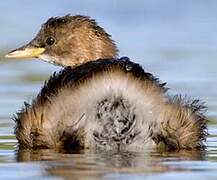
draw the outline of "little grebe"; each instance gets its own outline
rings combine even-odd
[[[188,100],[179,96],[170,97],[166,92],[165,83],[161,83],[152,74],[145,72],[141,66],[131,61],[127,57],[117,58],[118,51],[114,42],[103,28],[99,27],[96,22],[88,17],[79,15],[75,16],[67,15],[63,17],[50,18],[42,27],[38,34],[30,43],[7,54],[6,57],[13,58],[29,58],[34,57],[42,59],[49,62],[63,66],[68,66],[58,73],[55,73],[45,84],[38,96],[33,100],[31,105],[25,103],[25,107],[16,116],[16,125],[15,132],[20,148],[31,149],[43,148],[66,149],[76,150],[81,149],[134,150],[142,150],[155,147],[163,146],[166,150],[195,149],[203,149],[207,133],[206,125],[207,120],[203,113],[204,106],[197,100]]]

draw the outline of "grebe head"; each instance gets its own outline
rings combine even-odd
[[[96,21],[85,16],[78,15],[74,16],[67,15],[62,17],[53,17],[47,20],[47,22],[43,24],[39,32],[34,39],[27,44],[8,53],[5,57],[10,58],[22,59],[23,58],[39,58],[45,61],[63,66],[72,66],[81,64],[90,61],[98,59],[113,58],[117,58],[118,51],[116,46],[110,35],[106,33],[104,29],[97,25]]]

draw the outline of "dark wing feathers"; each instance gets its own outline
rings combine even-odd
[[[150,73],[145,72],[141,66],[129,60],[123,59],[102,59],[94,61],[88,62],[75,68],[69,67],[64,68],[63,70],[58,73],[54,73],[47,82],[45,82],[44,86],[38,96],[38,98],[40,98],[42,102],[46,101],[46,97],[49,97],[56,94],[60,88],[64,87],[65,86],[75,85],[79,82],[91,77],[96,74],[110,69],[111,68],[118,68],[126,72],[126,73],[130,73],[136,78],[137,78],[148,81],[147,80],[154,82],[157,86],[159,86],[164,92],[168,89],[164,87],[167,83],[162,83]]]

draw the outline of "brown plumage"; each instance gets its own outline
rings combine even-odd
[[[64,66],[75,66],[73,67],[67,67],[58,73],[55,73],[45,84],[38,96],[33,101],[31,105],[25,103],[25,107],[15,116],[16,125],[15,132],[20,148],[30,149],[45,148],[52,148],[60,150],[64,149],[71,150],[84,149],[131,150],[142,150],[151,148],[162,147],[167,150],[191,149],[203,149],[207,133],[206,128],[207,119],[203,114],[204,107],[200,101],[196,100],[187,100],[179,96],[170,97],[167,92],[166,84],[161,82],[151,74],[144,71],[142,67],[125,57],[117,59],[117,49],[110,37],[102,28],[97,25],[95,21],[83,16],[68,16],[51,18],[45,23],[36,37],[29,44],[9,53],[8,57],[38,57],[50,62]]]
[[[50,18],[47,22],[43,24],[39,32],[33,40],[26,45],[19,48],[9,53],[7,57],[18,58],[26,58],[37,57],[45,61],[53,63],[58,65],[65,66],[73,66],[81,64],[90,61],[102,58],[113,58],[117,57],[118,51],[114,43],[109,34],[106,33],[104,29],[98,26],[96,22],[88,17],[79,15],[75,16],[65,15],[67,16],[61,17]]]

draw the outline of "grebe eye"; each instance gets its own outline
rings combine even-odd
[[[48,37],[46,40],[46,44],[51,46],[52,45],[54,44],[56,40],[55,39],[54,37]]]

